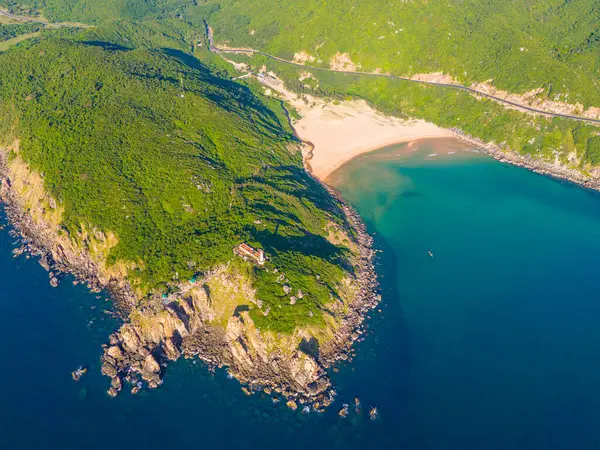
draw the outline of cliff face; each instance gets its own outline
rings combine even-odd
[[[117,242],[116,236],[92,228],[83,226],[77,236],[70,235],[62,229],[61,224],[63,209],[44,189],[43,177],[28,167],[19,156],[19,140],[15,141],[5,149],[0,149],[0,198],[5,204],[9,218],[23,239],[23,245],[20,251],[27,249],[41,258],[40,264],[50,272],[51,284],[56,285],[65,273],[72,273],[81,282],[85,282],[92,292],[98,292],[103,289],[108,289],[117,302],[120,309],[125,312],[134,309],[137,302],[135,293],[125,278],[128,269],[125,264],[107,265],[106,260],[109,251]]]
[[[67,234],[61,227],[61,208],[44,190],[42,176],[31,170],[18,156],[18,142],[14,142],[6,151],[0,153],[1,196],[13,223],[22,236],[26,249],[40,256],[40,262],[50,273],[51,283],[56,286],[63,273],[72,273],[93,291],[107,289],[113,294],[124,320],[123,326],[109,338],[109,343],[104,345],[102,372],[112,379],[108,394],[114,396],[128,384],[134,393],[146,385],[151,388],[159,387],[167,363],[182,357],[199,357],[212,368],[226,366],[230,375],[250,385],[251,390],[263,389],[288,398],[291,406],[313,400],[315,409],[327,406],[331,398],[327,393],[331,385],[325,369],[337,359],[347,359],[345,353],[361,333],[360,328],[364,314],[377,300],[375,293],[376,285],[372,265],[371,241],[359,219],[350,208],[345,207],[345,214],[359,236],[354,245],[355,276],[345,280],[348,298],[335,300],[326,312],[326,326],[298,328],[291,334],[278,333],[257,328],[249,313],[249,307],[258,303],[250,280],[239,264],[230,263],[216,267],[201,278],[180,283],[169,296],[158,293],[142,296],[135,292],[126,279],[127,271],[136,266],[132,263],[107,264],[108,251],[119,241],[110,233],[103,233],[83,224],[77,236]]]
[[[189,357],[197,356],[212,366],[228,366],[229,373],[240,380],[258,386],[281,390],[289,396],[316,396],[331,386],[323,368],[313,357],[296,348],[285,346],[271,347],[263,335],[255,326],[247,311],[237,311],[228,318],[225,328],[214,321],[218,314],[211,305],[212,300],[203,287],[197,287],[174,299],[169,299],[168,303],[155,301],[137,310],[129,316],[129,321],[117,332],[110,337],[110,345],[106,347],[103,359],[103,373],[113,378],[124,378],[137,386],[138,377],[153,388],[161,384],[161,374],[167,363],[182,356]],[[227,268],[222,268],[205,279],[197,282],[201,286],[224,273]],[[116,395],[116,389],[112,389],[110,395]]]

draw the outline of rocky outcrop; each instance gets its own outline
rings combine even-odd
[[[100,258],[94,257],[80,246],[60,225],[60,212],[55,200],[43,191],[43,181],[40,175],[30,171],[26,165],[18,159],[12,162],[13,169],[9,168],[5,151],[0,151],[0,200],[5,204],[5,210],[13,226],[20,238],[20,253],[27,251],[30,255],[39,257],[40,264],[49,272],[49,282],[55,288],[67,272],[73,274],[79,282],[84,282],[93,293],[106,289],[116,301],[121,311],[128,311],[135,307],[137,300],[128,282],[118,274],[105,269],[104,261]],[[93,230],[88,235],[79,237],[89,246],[99,245],[106,237],[101,233]],[[14,141],[13,149],[18,149],[18,141]]]
[[[557,160],[551,162],[532,157],[531,155],[522,155],[510,149],[508,146],[491,143],[487,143],[467,135],[458,129],[453,129],[456,138],[476,147],[501,162],[519,166],[540,174],[569,181],[589,189],[600,190],[600,174],[597,170],[592,170],[588,173],[578,169],[569,167]]]
[[[266,342],[246,311],[236,314],[229,318],[225,331],[221,326],[213,325],[205,317],[214,317],[206,308],[207,303],[195,302],[191,293],[184,297],[172,300],[161,308],[157,299],[142,312],[132,314],[128,323],[110,337],[110,345],[106,345],[103,357],[102,373],[113,379],[112,387],[116,389],[123,380],[135,386],[142,380],[151,388],[161,384],[161,376],[167,363],[180,357],[198,357],[212,366],[228,366],[231,375],[253,386],[270,387],[291,398],[303,397],[310,398],[322,393],[331,386],[323,366],[313,357],[297,349],[279,349],[268,351]]]
[[[355,287],[350,299],[336,301],[329,314],[335,318],[335,326],[317,354],[302,347],[301,340],[311,339],[310,333],[304,331],[282,339],[256,328],[247,307],[224,312],[222,305],[215,303],[207,286],[223,273],[207,273],[190,288],[180,289],[166,299],[159,294],[138,298],[127,281],[123,272],[108,270],[102,258],[94,257],[90,249],[104,245],[109,238],[100,232],[91,229],[84,235],[74,237],[61,230],[60,221],[56,219],[60,205],[44,193],[42,180],[28,180],[30,173],[21,174],[23,179],[14,179],[7,167],[4,153],[0,152],[0,192],[10,218],[21,238],[21,247],[15,250],[15,256],[26,251],[40,257],[40,265],[50,272],[50,283],[57,286],[64,273],[72,273],[78,282],[85,282],[93,293],[105,289],[111,293],[125,322],[118,331],[110,336],[102,357],[102,373],[111,379],[108,395],[115,396],[129,383],[134,394],[144,385],[154,389],[162,383],[162,376],[168,362],[183,357],[200,357],[210,368],[226,366],[230,375],[248,384],[248,391],[265,390],[277,397],[284,396],[293,404],[303,404],[312,399],[319,408],[328,404],[332,397],[326,391],[332,386],[325,370],[334,360],[347,358],[346,353],[362,322],[365,311],[376,303],[376,278],[373,271],[371,241],[359,218],[350,207],[342,207],[353,227],[358,249],[355,260],[356,275],[351,284]],[[247,303],[260,303],[252,296],[253,290],[244,285],[240,291]],[[240,285],[223,279],[223,286],[237,290]],[[38,184],[34,196],[28,184]],[[291,287],[286,284],[283,288],[292,295]],[[300,299],[305,295],[302,291],[295,292]],[[18,186],[26,186],[25,191],[19,191]]]

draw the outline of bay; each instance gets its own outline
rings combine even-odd
[[[382,305],[370,314],[367,340],[357,345],[357,357],[331,373],[339,398],[325,414],[302,415],[259,395],[245,396],[236,380],[229,380],[221,370],[211,375],[199,361],[180,360],[168,368],[162,387],[133,396],[126,392],[112,400],[105,394],[110,381],[100,373],[101,346],[119,323],[110,313],[110,301],[66,280],[56,290],[49,285],[47,275],[34,259],[12,258],[13,240],[6,229],[0,232],[0,340],[3,348],[0,358],[0,449],[198,448],[325,449],[587,449],[596,448],[600,438],[597,424],[600,419],[600,316],[598,262],[600,251],[600,198],[599,194],[499,163],[455,141],[425,141],[395,146],[362,156],[341,167],[331,181],[364,218],[379,250],[376,267],[382,283]],[[364,412],[342,419],[336,414],[343,402],[353,404],[355,396],[360,398]],[[70,372],[83,363],[90,371],[78,383],[71,379]],[[365,413],[372,406],[378,406],[381,418],[373,423]]]

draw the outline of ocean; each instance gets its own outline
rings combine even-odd
[[[90,294],[83,286],[73,286],[69,278],[53,289],[46,273],[34,259],[12,258],[15,242],[6,229],[0,232],[0,387],[0,449],[184,449],[197,448],[242,449],[530,449],[596,449],[600,441],[600,278],[596,273],[600,251],[600,194],[500,163],[451,139],[393,146],[356,158],[334,173],[331,182],[364,218],[378,248],[377,268],[382,288],[382,303],[369,315],[367,340],[358,344],[356,359],[339,365],[331,375],[338,392],[337,401],[323,414],[294,412],[263,395],[244,396],[237,381],[227,379],[224,370],[211,375],[199,361],[181,360],[168,367],[163,386],[134,396],[125,391],[113,400],[106,393],[110,380],[100,374],[101,346],[119,324],[105,295]],[[344,419],[337,414],[343,403],[352,403],[359,397],[364,409]],[[78,383],[69,375],[80,364],[90,369]],[[380,418],[372,422],[367,415],[370,406],[378,406]]]

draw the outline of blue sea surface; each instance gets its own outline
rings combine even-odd
[[[93,294],[66,279],[56,290],[49,285],[47,274],[34,258],[12,258],[15,238],[0,230],[0,449],[309,449],[473,449],[597,449],[600,441],[600,278],[597,273],[600,250],[600,194],[499,163],[454,141],[424,141],[415,146],[401,145],[364,155],[343,166],[331,180],[365,220],[379,250],[377,266],[382,286],[382,304],[370,314],[367,340],[357,345],[357,357],[331,373],[339,398],[325,414],[294,412],[263,395],[244,396],[237,381],[227,379],[223,370],[211,375],[199,361],[181,360],[168,367],[162,387],[133,396],[126,391],[113,400],[105,394],[110,380],[100,374],[101,346],[120,324],[110,313],[111,305],[106,296]],[[344,419],[336,415],[343,403],[352,403],[360,397],[364,411]],[[78,382],[72,381],[70,372],[83,363],[90,371]],[[381,417],[373,423],[364,412],[377,405]]]

